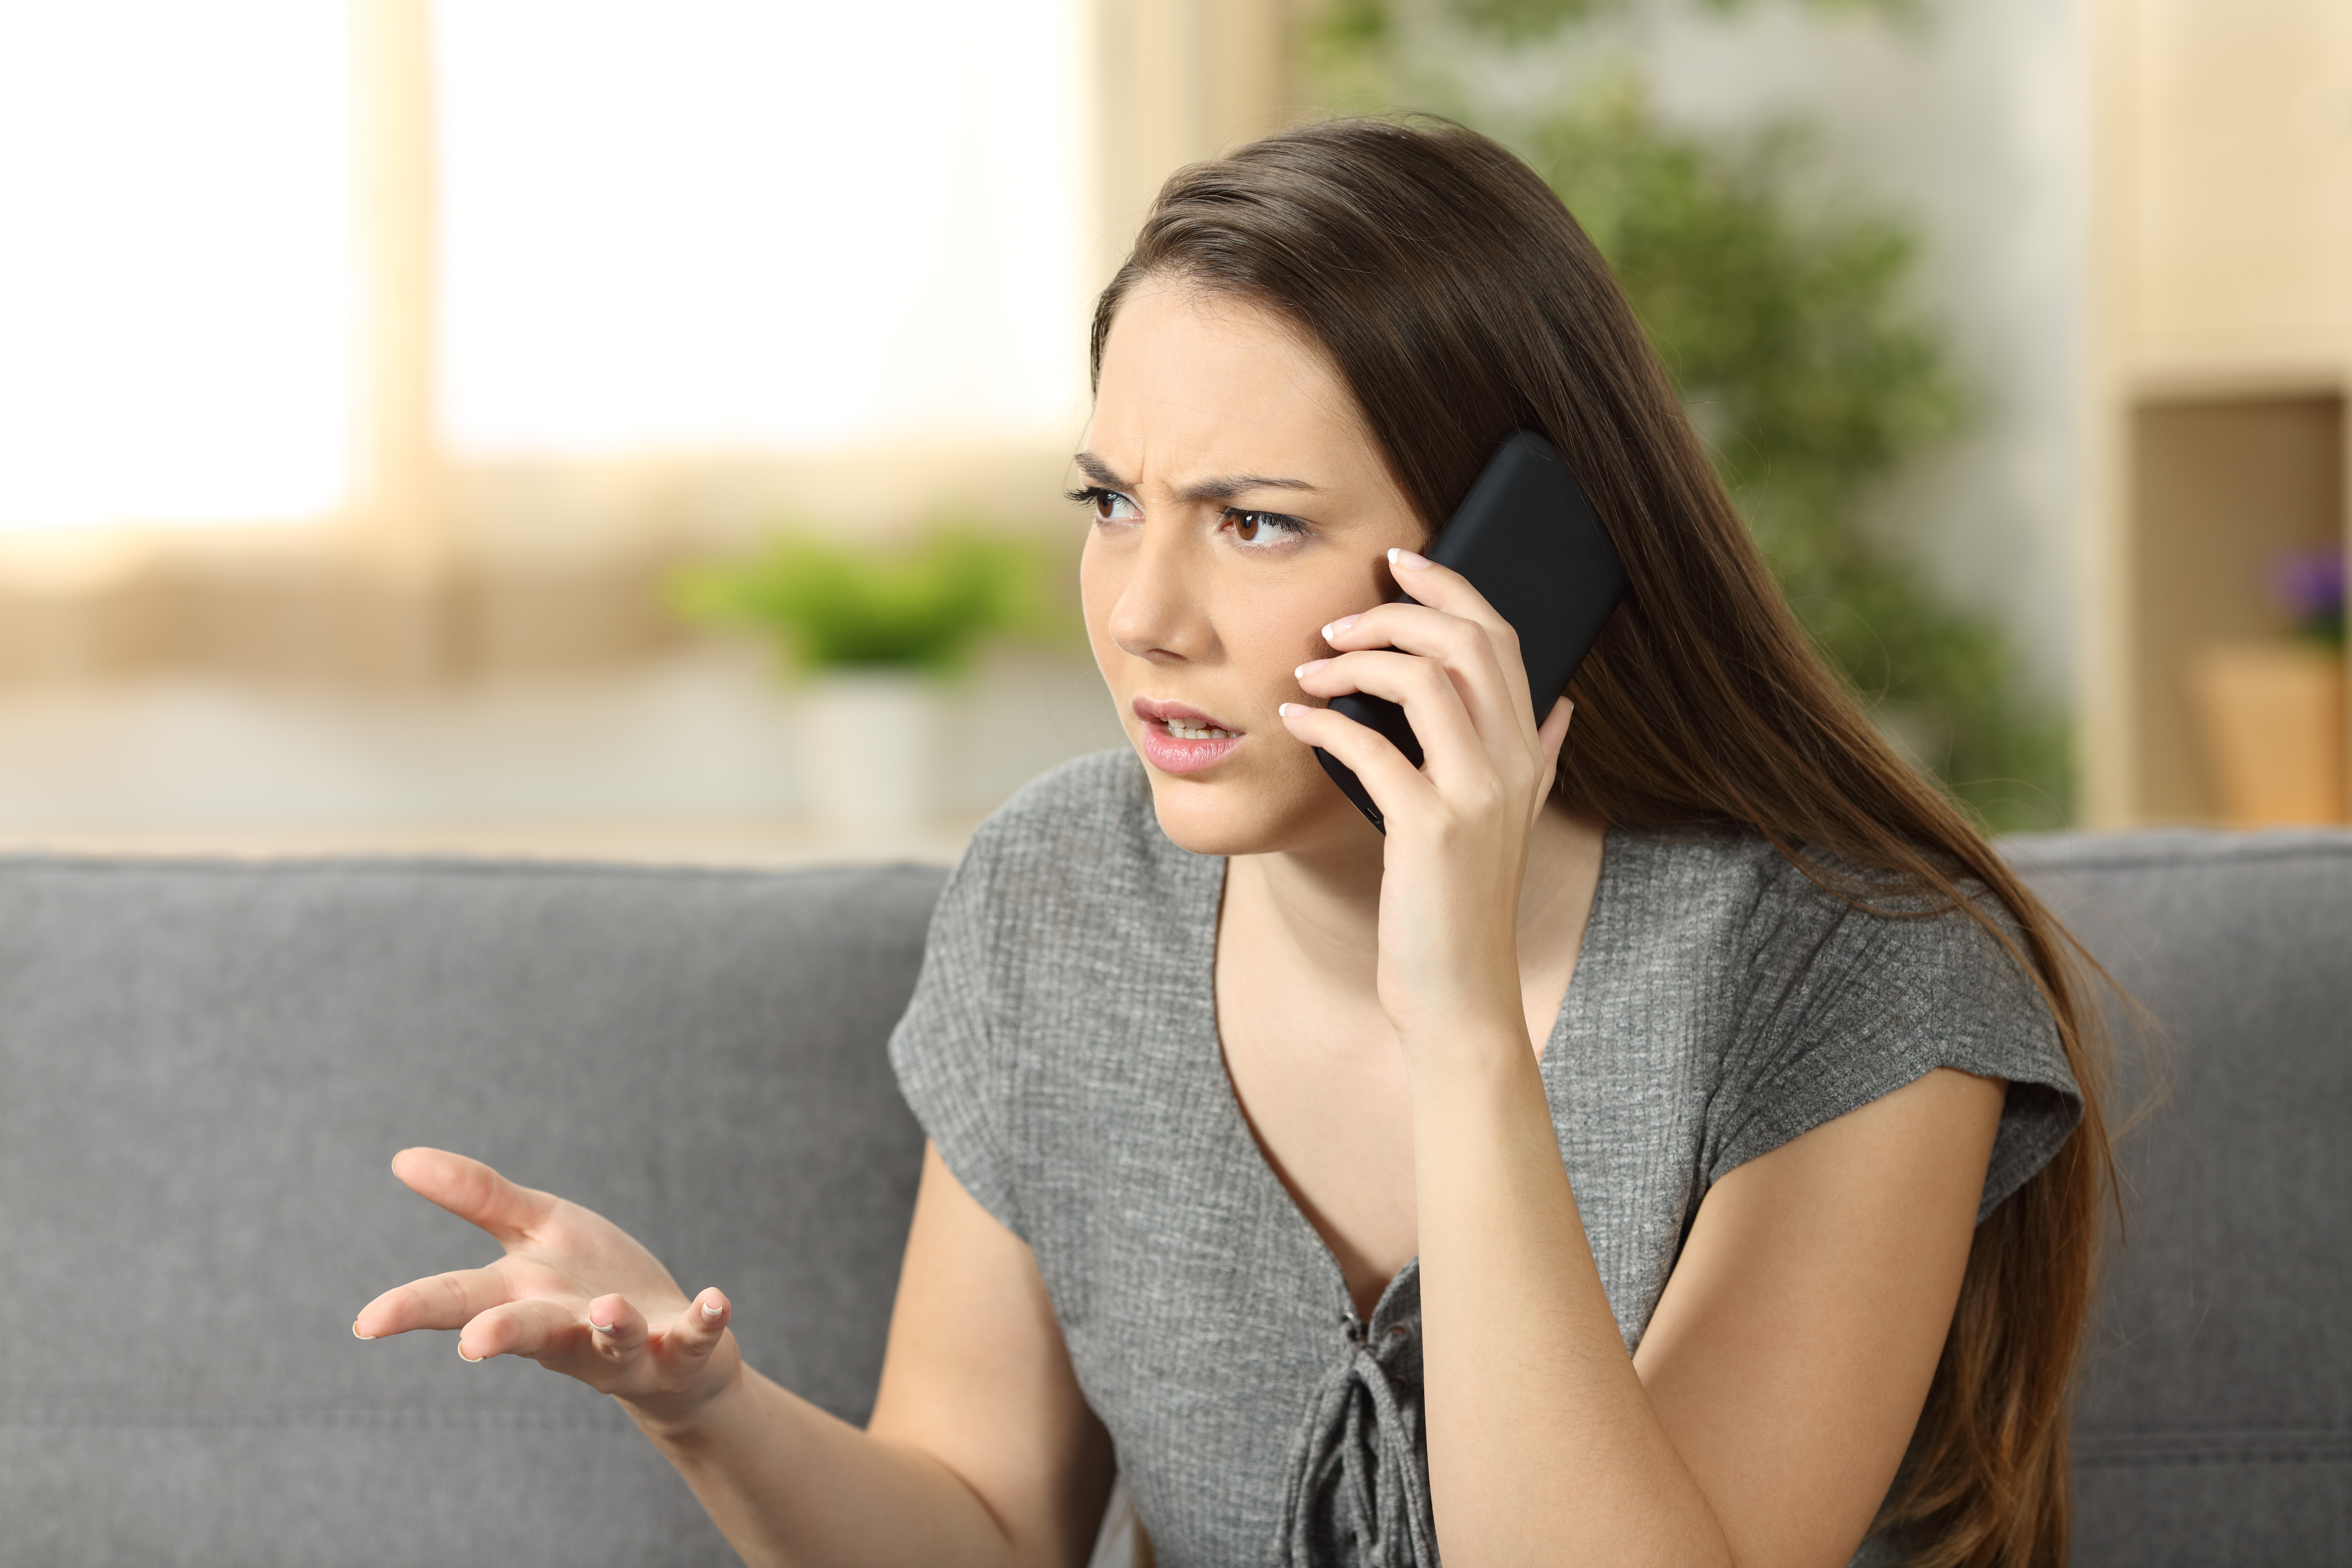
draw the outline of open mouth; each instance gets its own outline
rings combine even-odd
[[[1139,697],[1130,706],[1143,726],[1141,747],[1146,762],[1166,773],[1191,773],[1211,766],[1231,752],[1247,732],[1235,726],[1185,704]]]
[[[1186,704],[1139,697],[1132,703],[1133,711],[1148,725],[1156,725],[1174,739],[1192,741],[1239,739],[1246,732]]]

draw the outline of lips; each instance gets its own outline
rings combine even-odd
[[[1142,723],[1142,750],[1146,762],[1160,771],[1174,773],[1196,773],[1217,763],[1244,742],[1246,732],[1187,704],[1138,697],[1130,706]]]

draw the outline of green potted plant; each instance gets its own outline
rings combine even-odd
[[[689,566],[672,582],[672,605],[691,622],[754,630],[771,638],[786,666],[803,678],[799,737],[808,807],[815,816],[836,824],[871,826],[912,824],[935,814],[940,762],[935,746],[940,685],[965,667],[977,646],[991,635],[1035,631],[1044,626],[1045,558],[1038,545],[964,524],[940,526],[897,547],[853,547],[798,528],[782,531],[744,558]]]

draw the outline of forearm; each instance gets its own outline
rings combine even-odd
[[[665,1423],[632,1407],[631,1415],[686,1480],[750,1568],[810,1568],[835,1564],[886,1568],[898,1564],[1009,1566],[1016,1560],[1003,1530],[975,1493],[938,1460],[912,1447],[872,1436],[839,1420],[745,1366],[733,1383],[690,1422]]]
[[[1728,1546],[1711,1508],[1655,1415],[1615,1325],[1561,1162],[1538,1065],[1523,1032],[1502,1032],[1486,1050],[1449,1041],[1442,1071],[1426,1062],[1415,1070],[1413,1090],[1426,1407],[1433,1498],[1443,1551],[1452,1568],[1574,1560],[1688,1564],[1728,1563]]]

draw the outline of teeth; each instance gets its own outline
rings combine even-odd
[[[1171,735],[1175,738],[1192,740],[1203,740],[1236,738],[1235,733],[1212,726],[1196,726],[1179,720],[1170,719],[1164,721]]]

